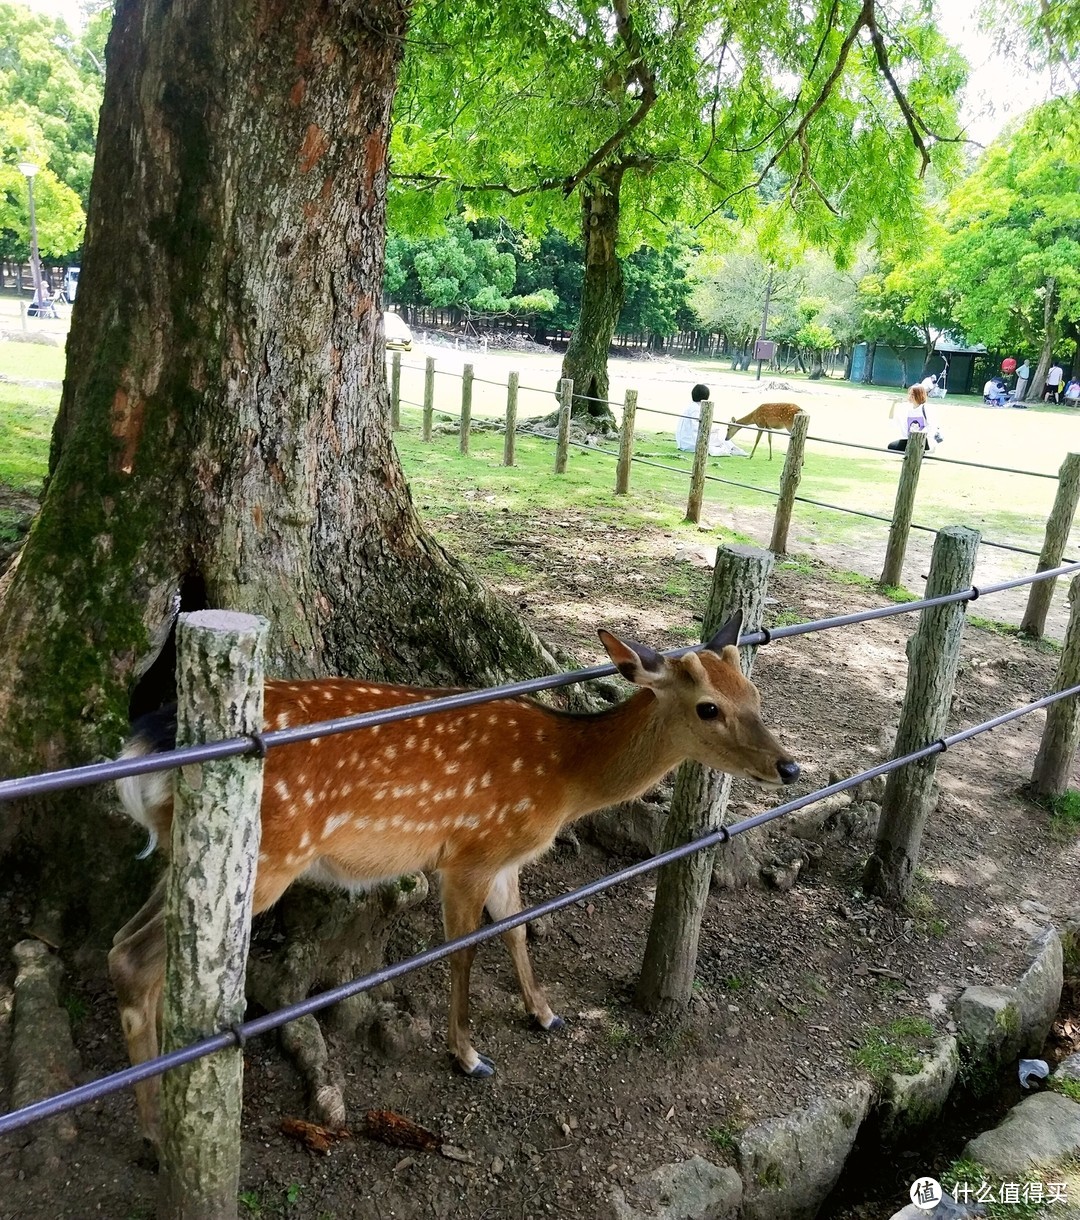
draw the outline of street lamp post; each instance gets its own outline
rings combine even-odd
[[[31,272],[34,288],[34,302],[39,312],[43,301],[41,263],[38,249],[33,187],[33,180],[39,168],[35,163],[21,162],[17,167],[26,178],[28,184],[30,251]]]

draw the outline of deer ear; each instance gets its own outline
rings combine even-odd
[[[640,686],[656,686],[666,671],[666,659],[648,646],[630,641],[623,641],[604,629],[599,629],[598,634],[609,656],[621,674],[630,681]]]
[[[724,647],[738,644],[743,618],[743,613],[740,609],[726,622],[706,645],[707,650],[720,654]]]

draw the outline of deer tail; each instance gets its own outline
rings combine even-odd
[[[172,816],[172,777],[168,770],[123,777],[115,783],[121,805],[130,818],[147,831],[148,842],[137,858],[147,858],[161,842],[168,845]],[[176,738],[176,720],[175,707],[169,707],[140,717],[133,725],[133,733],[120,756],[121,761],[145,757],[174,747]]]

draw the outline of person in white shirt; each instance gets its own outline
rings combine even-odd
[[[1056,404],[1060,402],[1060,395],[1063,378],[1063,371],[1059,365],[1055,363],[1050,369],[1047,374],[1044,390],[1043,401],[1049,399]]]
[[[1066,404],[1075,407],[1080,406],[1080,381],[1074,376],[1065,389],[1064,394]]]

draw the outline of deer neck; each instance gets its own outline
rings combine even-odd
[[[572,818],[640,796],[682,760],[682,755],[671,743],[662,721],[660,706],[652,692],[640,689],[630,699],[610,710],[571,721],[565,757],[575,798]]]

